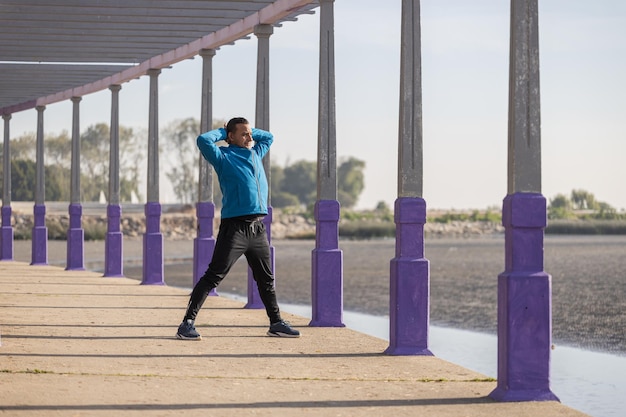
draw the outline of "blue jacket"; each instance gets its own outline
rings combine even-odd
[[[222,201],[222,218],[229,218],[254,214],[267,215],[268,185],[262,161],[263,156],[267,153],[273,141],[273,135],[269,132],[254,128],[251,133],[256,144],[250,149],[234,146],[217,146],[216,142],[227,139],[226,129],[220,128],[201,134],[197,139],[197,144],[204,158],[212,164],[218,176],[221,191],[223,196]]]

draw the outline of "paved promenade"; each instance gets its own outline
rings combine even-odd
[[[53,266],[31,266],[25,262],[0,262],[0,415],[5,416],[262,416],[474,416],[580,416],[584,414],[555,402],[529,403],[496,403],[487,398],[496,383],[485,376],[434,357],[387,356],[382,354],[388,342],[344,328],[308,328],[308,319],[285,314],[285,318],[303,332],[298,340],[265,337],[267,322],[264,311],[243,309],[241,303],[222,297],[209,297],[196,325],[204,339],[198,342],[176,340],[174,335],[188,299],[188,291],[166,286],[142,286],[137,281],[124,278],[103,278],[100,273],[69,271]]]

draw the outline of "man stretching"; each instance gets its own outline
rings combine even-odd
[[[269,132],[258,129],[251,129],[249,122],[245,118],[239,117],[230,120],[225,127],[206,132],[197,138],[197,144],[204,158],[212,164],[217,174],[223,197],[222,201],[221,222],[212,259],[206,271],[193,289],[184,318],[177,331],[177,338],[187,340],[201,340],[201,336],[196,330],[194,324],[197,315],[208,295],[209,291],[217,287],[241,255],[245,255],[258,287],[260,297],[265,307],[270,323],[267,335],[278,337],[299,337],[300,333],[282,320],[276,297],[270,258],[270,249],[263,218],[267,213],[268,185],[261,158],[268,152],[274,136]],[[220,147],[215,144],[224,139],[229,146]]]

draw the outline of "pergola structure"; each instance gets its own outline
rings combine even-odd
[[[312,255],[312,326],[343,326],[343,262],[337,234],[341,208],[337,200],[333,0],[220,1],[204,0],[54,0],[0,0],[0,112],[4,120],[3,193],[0,260],[13,260],[13,231],[11,225],[10,120],[13,113],[35,109],[38,115],[32,265],[47,264],[47,231],[45,224],[44,155],[44,106],[69,99],[73,102],[70,226],[68,230],[67,270],[83,269],[83,231],[81,226],[79,102],[84,95],[107,89],[111,91],[111,127],[108,223],[105,251],[105,276],[123,276],[119,194],[119,94],[123,84],[146,74],[150,79],[146,221],[142,284],[163,284],[163,238],[161,234],[158,171],[158,79],[161,69],[198,54],[203,58],[201,128],[208,131],[212,118],[212,59],[220,47],[253,34],[258,38],[257,80],[255,125],[261,129],[269,125],[269,38],[276,26],[319,7],[320,29],[318,140],[318,187],[315,217],[317,224],[315,248]],[[505,228],[505,271],[498,276],[498,386],[491,396],[500,401],[557,400],[549,385],[551,333],[551,278],[543,269],[543,233],[546,223],[546,201],[541,192],[538,24],[537,0],[511,0],[511,29],[508,188],[503,205],[503,221]],[[424,225],[426,221],[426,203],[422,195],[423,174],[420,0],[402,0],[400,99],[398,150],[398,190],[395,208],[396,234],[396,256],[390,262],[390,342],[387,355],[432,355],[428,348],[429,304],[429,262],[424,256]],[[194,242],[194,283],[208,263],[214,246],[213,229],[214,210],[211,167],[201,159],[199,164],[200,186],[197,205],[198,235]],[[258,308],[260,301],[250,278],[247,308]],[[271,206],[265,221],[271,238]]]
[[[215,49],[251,35],[258,24],[278,25],[282,22],[296,19],[299,14],[311,13],[317,2],[309,0],[288,1],[236,0],[225,1],[199,0],[120,0],[98,1],[70,0],[1,0],[0,5],[0,84],[0,113],[8,114],[107,89],[111,84],[121,84],[147,74],[148,69],[163,68],[199,54],[201,49]]]

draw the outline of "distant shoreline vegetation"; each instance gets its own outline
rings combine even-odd
[[[427,216],[424,232],[426,238],[439,237],[453,238],[473,237],[503,234],[500,212],[490,210],[482,211],[476,210],[469,212],[452,212],[439,211]],[[384,213],[368,211],[351,211],[345,210],[342,214],[339,224],[339,238],[360,240],[386,238],[395,238],[396,226],[392,213]],[[607,220],[586,218],[564,219],[549,219],[544,233],[555,235],[626,235],[626,219]],[[315,222],[311,213],[303,211],[284,213],[277,209],[274,213],[272,234],[275,238],[298,239],[315,239]],[[192,239],[196,237],[196,218],[193,212],[165,214],[161,220],[161,231],[167,239]],[[106,215],[84,215],[82,219],[85,240],[105,240],[107,227]],[[67,213],[62,215],[47,215],[46,222],[49,240],[65,240],[69,224]],[[137,213],[122,215],[121,228],[124,236],[137,238],[143,234],[145,229],[145,220],[143,215]],[[19,240],[30,240],[33,224],[31,214],[13,214],[14,239]],[[216,227],[220,220],[216,218]],[[279,233],[279,226],[283,231]]]
[[[573,190],[570,197],[560,194],[549,200],[547,208],[547,226],[544,233],[555,235],[626,235],[626,213],[623,209],[619,212],[608,204],[596,200],[592,194],[583,190]],[[424,233],[426,238],[436,237],[457,238],[503,234],[501,207],[494,206],[481,210],[428,210]],[[339,222],[339,238],[359,240],[385,238],[395,238],[396,228],[393,210],[382,200],[373,210],[358,210],[342,207]],[[272,236],[278,239],[315,239],[315,221],[313,213],[313,206],[296,205],[273,209]],[[194,239],[197,232],[195,210],[191,204],[174,204],[168,206],[161,219],[161,231],[166,239]],[[102,240],[106,239],[107,223],[105,204],[95,204],[88,211],[95,214],[81,216],[85,240]],[[66,203],[58,203],[45,218],[49,240],[66,240],[70,217],[65,211]],[[125,237],[140,237],[145,231],[145,221],[141,203],[128,206],[121,219],[121,228]],[[30,240],[33,226],[33,215],[29,212],[23,212],[24,207],[12,213],[12,225],[14,229],[14,238],[18,240]],[[215,229],[219,223],[219,216],[215,221]]]
[[[546,234],[579,235],[626,235],[626,214],[617,214],[614,219],[607,219],[597,216],[598,213],[585,212],[571,213],[565,218],[549,218],[545,232]],[[458,229],[472,225],[473,230],[482,229],[484,234],[488,234],[491,227],[491,234],[502,233],[502,222],[501,213],[495,209],[460,211],[439,211],[427,216],[427,221],[425,227],[425,236],[431,236],[435,234],[429,226],[436,225],[450,225]],[[342,213],[339,229],[339,237],[354,239],[389,238],[395,237],[395,224],[393,220],[393,214],[385,215],[377,215],[371,212],[360,212]],[[467,233],[460,230],[453,234],[458,236],[475,235],[471,230]]]
[[[597,200],[593,194],[585,190],[576,189],[571,191],[570,195],[560,194],[549,200],[548,209],[548,224],[545,234],[612,235],[621,235],[626,234],[626,211],[619,212],[607,203]]]
[[[550,220],[545,230],[546,235],[547,234],[580,235],[626,235],[626,220],[595,220]]]
[[[608,204],[597,200],[593,194],[584,190],[572,190],[569,196],[558,194],[548,202],[546,234],[581,235],[626,235],[626,211],[619,212]],[[426,236],[437,235],[437,228],[429,227],[433,224],[454,225],[456,230],[442,232],[441,235],[472,236],[477,234],[502,233],[502,222],[501,207],[491,207],[483,210],[434,210],[427,212]],[[395,226],[391,209],[381,201],[374,211],[342,211],[339,234],[343,238],[363,239],[385,237],[390,238],[395,237]]]

